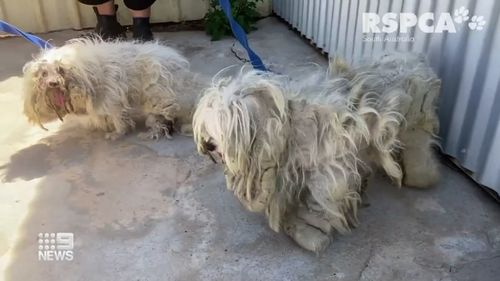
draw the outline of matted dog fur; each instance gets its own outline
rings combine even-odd
[[[170,137],[175,123],[180,130],[190,131],[192,114],[196,99],[204,85],[201,78],[190,72],[188,61],[174,49],[153,42],[149,43],[126,42],[122,41],[106,42],[94,37],[94,39],[76,39],[68,41],[64,46],[45,50],[24,66],[24,88],[25,94],[24,113],[32,123],[38,124],[43,128],[44,123],[63,118],[67,114],[79,116],[85,127],[107,131],[106,137],[115,140],[134,128],[137,120],[144,121],[149,131],[141,136],[151,138]]]
[[[425,187],[433,185],[439,178],[437,161],[431,148],[438,128],[435,105],[440,88],[440,81],[422,57],[410,54],[383,55],[372,63],[353,68],[338,60],[334,62],[328,73],[317,74],[296,83],[282,76],[254,71],[242,71],[234,77],[215,78],[212,87],[206,90],[195,112],[193,122],[194,136],[199,152],[220,158],[224,164],[227,186],[248,210],[265,213],[271,228],[277,232],[283,231],[304,248],[316,252],[323,250],[329,243],[332,232],[346,233],[357,224],[357,209],[361,199],[362,188],[371,170],[380,167],[399,185]]]

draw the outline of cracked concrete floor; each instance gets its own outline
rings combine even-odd
[[[399,189],[380,176],[372,179],[366,200],[370,204],[360,210],[360,226],[347,236],[334,236],[332,245],[320,257],[299,248],[285,236],[271,231],[262,217],[245,211],[225,187],[221,168],[196,154],[192,140],[178,135],[171,141],[147,142],[139,141],[134,134],[115,142],[105,141],[100,133],[90,133],[68,124],[50,123],[49,133],[28,125],[21,113],[20,75],[22,66],[37,49],[20,39],[1,39],[0,102],[2,110],[0,144],[0,171],[2,178],[0,193],[0,266],[4,280],[10,281],[83,280],[318,280],[497,280],[500,275],[500,206],[460,173],[442,164],[443,178],[438,187],[429,190]],[[315,64],[326,65],[326,60],[283,24],[272,17],[259,22],[259,29],[250,36],[253,45],[275,72],[298,74]],[[212,43],[203,32],[156,33],[162,41],[181,50],[191,61],[193,70],[210,75],[227,66],[240,63],[231,52],[232,38]],[[37,235],[41,232],[74,232],[74,261],[39,261]],[[59,45],[66,39],[77,36],[78,32],[64,31],[42,35]]]

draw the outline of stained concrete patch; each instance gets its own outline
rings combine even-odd
[[[169,140],[152,142],[150,141],[145,141],[137,139],[131,139],[138,144],[147,147],[156,152],[160,156],[181,158],[197,156],[196,147],[191,137],[179,135],[176,138]],[[165,141],[169,144],[171,145],[165,145]]]
[[[498,249],[500,249],[500,227],[494,227],[496,228],[488,229],[486,235],[487,233],[488,240],[493,248]]]
[[[446,211],[439,203],[438,201],[432,198],[420,198],[416,200],[414,205],[417,210],[424,212],[436,212],[444,214]]]
[[[361,272],[359,280],[412,280],[417,281],[438,280],[442,275],[437,271],[426,268],[417,263],[415,257],[417,254],[415,250],[409,244],[394,244],[392,245],[386,245],[372,249],[371,254],[366,262],[366,266]]]
[[[438,250],[445,258],[450,264],[454,264],[465,259],[469,259],[475,255],[482,253],[488,252],[489,246],[485,240],[484,241],[485,237],[480,237],[476,235],[468,233],[463,233],[452,236],[444,237],[435,240],[435,244]]]
[[[98,228],[109,225],[114,229],[134,229],[146,219],[154,220],[168,216],[172,214],[172,198],[161,196],[166,186],[172,188],[178,185],[181,178],[185,179],[186,168],[182,168],[182,163],[169,159],[159,159],[151,156],[149,151],[144,149],[140,157],[130,157],[129,147],[112,148],[105,145],[92,153],[108,156],[90,159],[81,167],[74,167],[66,172],[64,176],[71,184],[74,191],[69,198],[73,206],[88,213],[91,219],[91,225]],[[107,192],[106,197],[96,196],[96,194]],[[164,182],[164,186],[151,183]],[[154,186],[156,188],[144,188]],[[147,206],[143,203],[147,201]]]
[[[490,258],[485,258],[473,261],[467,263],[451,269],[451,277],[447,280],[454,281],[465,281],[488,280],[498,280],[500,275],[500,256],[494,256]]]

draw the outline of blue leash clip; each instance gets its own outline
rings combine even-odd
[[[260,57],[250,48],[246,34],[242,27],[235,21],[233,17],[231,12],[231,8],[229,0],[219,0],[220,5],[226,16],[228,20],[233,33],[235,37],[239,42],[246,50],[249,58],[252,65],[255,69],[263,71],[267,71],[267,70]]]
[[[28,41],[42,49],[54,48],[51,44],[44,40],[38,37],[31,34],[27,33],[8,23],[4,21],[0,20],[0,31],[3,31],[7,33],[20,35],[21,36]]]

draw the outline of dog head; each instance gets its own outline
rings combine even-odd
[[[62,118],[68,111],[68,104],[69,100],[68,93],[68,82],[67,75],[68,70],[60,60],[51,61],[43,58],[34,60],[26,64],[23,69],[24,75],[24,89],[25,95],[24,112],[30,122],[40,124],[52,121],[58,118]]]
[[[287,115],[287,103],[283,94],[282,85],[277,77],[256,71],[250,71],[239,75],[235,78],[217,79],[210,88],[208,88],[199,102],[193,118],[193,128],[194,138],[199,152],[220,158],[226,167],[226,175],[231,178],[232,186],[228,186],[248,208],[247,202],[251,202],[260,195],[260,181],[264,171],[278,165],[287,142],[289,121]]]
[[[77,50],[78,44],[70,42],[66,46],[44,50],[37,56],[23,67],[24,91],[24,112],[30,122],[38,124],[43,128],[43,124],[54,120],[58,118],[61,119],[67,114],[73,112],[73,107],[70,94],[73,92],[86,96],[94,94],[95,77],[99,74],[94,73],[99,70],[88,63],[83,63],[81,57],[81,50]]]

